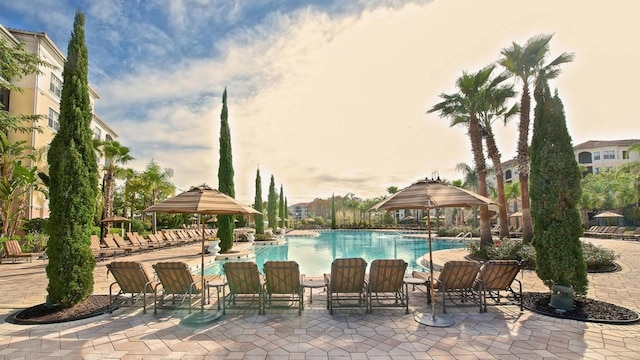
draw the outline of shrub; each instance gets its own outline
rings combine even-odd
[[[25,220],[23,225],[22,227],[25,232],[30,233],[38,233],[42,234],[46,233],[46,228],[48,220],[49,219],[39,218],[34,218],[29,220]]]
[[[611,250],[605,248],[601,246],[595,245],[591,243],[583,243],[583,252],[586,264],[589,270],[595,270],[603,268],[607,268],[615,265],[616,254]]]
[[[530,270],[535,269],[536,263],[536,251],[531,245],[523,244],[523,240],[509,239],[510,240],[496,241],[493,247],[481,248],[475,243],[470,243],[470,257],[475,260],[479,261],[498,260],[517,260],[522,262],[522,268]],[[610,270],[615,264],[614,260],[618,257],[613,251],[591,243],[583,243],[582,245],[585,261],[588,271],[592,272],[596,272],[604,270]]]
[[[440,227],[438,230],[437,235],[441,237],[454,237],[461,233],[466,234],[470,232],[472,233],[472,236],[477,237],[479,236],[479,228],[474,228],[470,226],[455,226],[453,227]]]

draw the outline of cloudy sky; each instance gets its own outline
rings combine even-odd
[[[34,0],[1,2],[0,23],[7,27],[47,33],[65,54],[76,8],[86,14],[86,37],[90,58],[90,81],[101,96],[95,111],[118,132],[120,142],[130,148],[136,160],[127,165],[140,170],[152,159],[175,172],[173,180],[180,190],[204,183],[217,187],[221,95],[227,87],[237,199],[249,204],[254,200],[256,168],[260,167],[265,200],[271,174],[279,188],[282,183],[289,204],[351,193],[363,199],[384,195],[388,186],[402,187],[436,172],[450,180],[463,178],[455,169],[456,163],[473,163],[465,130],[425,111],[438,102],[440,94],[455,92],[455,81],[464,71],[473,72],[499,59],[500,50],[515,42],[522,44],[536,34],[553,34],[551,56],[573,51],[576,57],[553,84],[564,102],[569,130],[575,144],[590,140],[631,139],[640,136],[640,122],[631,105],[636,103],[640,79],[639,2],[633,0],[608,2],[540,0],[533,2],[506,0],[352,0]],[[515,156],[517,120],[495,130],[504,161]]]

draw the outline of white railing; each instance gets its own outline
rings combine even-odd
[[[470,243],[471,243],[472,237],[472,233],[470,232],[466,232],[468,233],[461,232],[453,239],[456,240],[457,240],[463,244],[465,248],[468,248]],[[467,239],[468,236],[468,241]]]

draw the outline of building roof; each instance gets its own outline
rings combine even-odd
[[[607,147],[626,146],[630,146],[636,143],[640,143],[640,139],[628,139],[626,140],[590,140],[580,144],[574,146],[574,150],[580,150],[596,148]]]

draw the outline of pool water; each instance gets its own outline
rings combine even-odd
[[[268,260],[294,260],[299,264],[301,274],[312,275],[318,275],[329,273],[332,261],[337,258],[362,257],[367,261],[368,267],[374,259],[403,259],[408,263],[407,272],[409,273],[414,270],[424,271],[426,270],[416,262],[429,251],[427,238],[403,238],[401,234],[394,232],[356,231],[326,231],[315,237],[286,237],[286,243],[281,245],[265,246],[254,246],[255,258],[243,259],[245,261],[255,261],[261,272],[264,262]],[[463,244],[456,242],[433,239],[432,242],[434,251],[445,249],[460,248]],[[222,265],[225,261],[218,261],[205,268],[205,274],[223,274]]]

